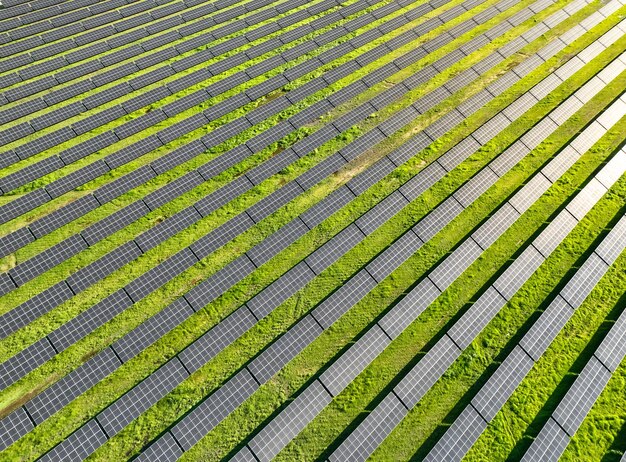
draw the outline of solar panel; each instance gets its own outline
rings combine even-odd
[[[140,70],[134,63],[127,63],[102,73],[95,75],[91,78],[92,81],[96,87],[100,87],[119,79],[126,77]]]
[[[109,166],[102,160],[98,160],[78,170],[72,172],[60,179],[54,181],[46,186],[45,188],[52,198],[58,197],[106,173],[110,170]]]
[[[298,218],[296,218],[260,242],[247,252],[248,255],[255,265],[260,266],[269,260],[309,231],[308,227]]]
[[[423,244],[421,240],[411,231],[409,230],[380,254],[370,263],[366,266],[366,270],[380,283],[396,269],[412,256]]]
[[[154,210],[177,198],[183,194],[190,191],[204,182],[204,178],[200,174],[193,170],[191,170],[180,177],[163,186],[157,190],[145,196],[143,200],[150,209]]]
[[[472,234],[472,238],[478,243],[481,248],[485,250],[489,247],[503,234],[513,225],[520,215],[510,204],[506,203],[499,209],[477,230]]]
[[[9,273],[18,286],[20,286],[76,254],[87,247],[87,245],[80,235],[75,235],[66,239],[44,251],[12,268]]]
[[[257,462],[256,458],[247,446],[243,446],[232,458],[228,459],[232,462]]]
[[[359,218],[355,222],[358,227],[362,230],[365,235],[369,235],[398,213],[410,203],[405,198],[399,191],[395,191]]]
[[[79,135],[80,135],[104,125],[112,121],[125,116],[126,112],[120,104],[107,109],[77,122],[72,125],[72,129]]]
[[[444,336],[432,347],[400,382],[394,389],[394,392],[408,408],[412,408],[437,381],[450,366],[461,354],[461,350],[451,341],[449,337]]]
[[[529,181],[525,184],[523,188],[516,193],[509,201],[509,202],[520,214],[523,213],[542,196],[544,192],[548,190],[552,183],[544,176],[541,173],[536,175]]]
[[[166,363],[108,407],[98,414],[96,418],[104,429],[109,438],[115,435],[131,422],[171,391],[189,376],[178,359],[174,358]]]
[[[346,282],[316,307],[312,312],[313,317],[326,329],[369,293],[376,285],[376,281],[365,271],[359,271],[356,275]]]
[[[491,421],[509,398],[534,365],[534,362],[522,348],[516,346],[501,364],[495,372],[482,387],[472,400],[472,405],[486,421]]]
[[[269,461],[318,414],[331,401],[331,397],[317,380],[297,397],[276,417],[269,423],[247,445],[260,461]]]
[[[50,341],[59,352],[64,350],[68,347],[84,337],[132,305],[132,300],[127,296],[123,290],[118,290],[95,305],[87,309],[71,320],[49,334]]]
[[[295,182],[291,182],[262,199],[248,209],[247,212],[256,224],[305,191]]]
[[[132,161],[156,149],[163,145],[156,135],[152,135],[147,137],[143,138],[132,144],[124,146],[123,148],[109,155],[105,159],[106,163],[113,169]]]
[[[407,414],[407,409],[393,393],[389,393],[361,423],[341,444],[329,457],[329,462],[342,462],[348,460],[366,460],[393,429]]]
[[[64,165],[58,156],[51,156],[31,164],[19,170],[0,179],[0,187],[5,193],[24,185],[45,175],[63,167]]]
[[[138,455],[136,459],[138,461],[145,462],[157,460],[164,462],[173,462],[179,459],[183,452],[178,445],[169,431],[161,436],[145,450]]]
[[[4,145],[8,144],[14,141],[29,135],[34,132],[33,128],[26,122],[13,126],[0,132],[0,141]]]
[[[193,373],[206,364],[225,348],[258,322],[250,310],[244,305],[236,310],[220,322],[178,354],[179,358],[188,370]]]
[[[0,206],[0,223],[3,224],[37,207],[49,201],[51,196],[43,189],[37,189],[21,196],[4,205]]]
[[[534,461],[557,461],[569,443],[569,436],[551,417],[544,426],[522,459],[527,462]]]
[[[522,348],[536,361],[539,359],[569,319],[573,313],[571,306],[560,296],[557,296],[540,317],[533,325],[519,343]]]
[[[95,420],[92,419],[62,442],[55,447],[43,456],[40,460],[48,462],[66,461],[77,462],[83,460],[91,454],[107,440],[106,436],[97,424]]]
[[[592,254],[584,263],[561,291],[560,295],[575,309],[579,307],[600,280],[608,270],[608,266],[597,254]]]
[[[46,103],[41,98],[37,98],[20,104],[13,108],[7,109],[0,111],[0,123],[4,124],[18,119],[19,118],[30,114],[43,109],[47,107]]]
[[[292,149],[287,149],[274,156],[273,157],[247,172],[246,175],[254,185],[257,185],[266,179],[282,170],[297,160],[298,158]]]
[[[118,368],[121,363],[110,348],[106,348],[57,382],[49,387],[33,398],[25,405],[31,417],[39,424],[52,415],[85,391],[92,387],[103,378]]]
[[[454,197],[458,200],[460,204],[466,207],[471,205],[498,180],[498,177],[488,166],[480,171],[454,193]]]
[[[91,225],[80,233],[88,243],[92,245],[119,230],[150,212],[150,211],[142,200],[134,202],[101,220]]]
[[[4,390],[17,381],[53,357],[56,353],[49,341],[44,337],[20,351],[20,352],[11,357],[0,364],[0,387]]]
[[[556,409],[552,416],[557,423],[572,437],[607,384],[611,377],[611,373],[597,358],[592,357],[587,364]]]
[[[289,362],[316,339],[323,331],[312,316],[305,316],[267,348],[262,353],[249,363],[247,367],[259,383],[263,384],[269,380]]]
[[[525,249],[494,283],[493,286],[500,294],[509,301],[521,287],[543,262],[546,259],[531,245]]]
[[[176,234],[200,220],[203,217],[192,207],[188,207],[160,222],[134,239],[144,252],[158,245]]]
[[[194,312],[184,298],[179,298],[161,311],[148,319],[116,342],[112,346],[112,348],[123,362],[127,362],[154,342],[181,323]]]
[[[415,225],[412,229],[424,242],[427,242],[453,220],[457,216],[464,210],[463,206],[452,196],[451,196],[443,202]]]
[[[4,257],[14,252],[20,248],[34,241],[35,237],[28,227],[22,227],[0,238],[0,256]]]
[[[161,86],[151,90],[143,92],[137,96],[130,99],[122,103],[121,105],[127,113],[130,113],[152,104],[172,94],[166,86]]]
[[[5,449],[22,436],[26,434],[34,428],[24,409],[20,407],[16,410],[0,420],[0,451]]]
[[[225,418],[254,392],[259,386],[247,369],[243,369],[223,385],[200,404],[171,429],[171,433],[185,450],[189,449]]]
[[[383,157],[369,168],[360,174],[348,181],[347,186],[355,195],[360,195],[370,187],[383,178],[395,169],[395,165],[386,157]]]
[[[487,424],[476,411],[473,407],[467,406],[429,453],[424,460],[429,461],[452,460],[461,460],[483,431],[487,428]]]
[[[184,296],[190,304],[196,311],[202,308],[215,299],[222,295],[228,289],[251,273],[256,267],[245,254],[236,259],[201,283]]]
[[[535,247],[546,257],[550,255],[567,235],[572,231],[578,222],[571,214],[567,212],[561,213],[553,220],[550,223],[533,242],[533,246]]]
[[[247,305],[257,318],[261,318],[266,316],[290,297],[305,286],[315,275],[303,261],[295,266],[247,302]]]
[[[96,93],[85,98],[83,100],[86,108],[92,109],[118,98],[122,97],[133,91],[131,87],[125,82],[121,82],[123,83],[118,84],[103,91]]]
[[[582,220],[585,216],[607,191],[607,190],[597,179],[593,178],[574,198],[565,208],[578,220]]]
[[[114,130],[117,136],[121,139],[129,137],[158,123],[166,119],[167,117],[165,113],[159,109],[155,109],[131,120],[115,128]]]
[[[167,283],[198,262],[197,258],[189,248],[185,248],[165,260],[135,279],[125,286],[125,290],[135,302],[140,300]]]
[[[381,328],[375,324],[365,335],[358,340],[327,369],[324,372],[319,379],[324,385],[327,391],[336,396],[356,378],[391,342]]]
[[[35,236],[39,238],[90,212],[100,205],[96,199],[90,195],[82,197],[62,208],[58,209],[36,221],[30,224],[30,228]]]
[[[395,338],[401,334],[441,293],[431,281],[426,278],[421,281],[390,310],[378,323],[381,327],[391,338]]]

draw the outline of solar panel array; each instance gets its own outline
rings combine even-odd
[[[261,406],[211,457],[264,461],[286,454],[312,435],[301,435],[326,417],[337,397],[356,392],[354,387],[417,321],[478,265],[496,273],[475,299],[434,337],[430,347],[394,375],[365,412],[342,424],[330,450],[313,456],[333,460],[365,460],[377,450],[438,382],[452,379],[445,374],[495,317],[524,291],[536,272],[613,193],[626,171],[626,151],[598,143],[603,138],[619,137],[626,100],[620,93],[626,57],[619,48],[626,26],[620,19],[622,0],[600,5],[584,0],[558,4],[551,0],[316,1],[72,0],[63,2],[5,0],[0,11],[0,230],[0,357],[0,395],[8,404],[0,414],[0,452],[49,460],[83,460],[93,454],[109,459],[176,460],[184,454],[201,459],[204,442],[228,430],[293,368],[315,357],[318,346],[353,322],[354,313],[366,313],[320,364],[317,358],[267,406]],[[460,459],[468,452],[591,292],[619,262],[626,237],[626,220],[614,218],[614,226],[595,241],[580,267],[556,288],[552,300],[430,451],[429,460]],[[584,367],[527,452],[528,459],[559,458],[624,357],[622,316]],[[607,158],[529,239],[516,245],[510,260],[493,269],[484,257],[543,202],[577,163],[600,150]],[[563,124],[573,124],[592,106],[590,121],[523,179],[518,173],[535,155],[551,148]],[[497,203],[489,199],[494,190],[516,176],[517,190]],[[488,208],[484,218],[450,234],[459,221],[481,207]],[[439,245],[439,256],[412,268]]]

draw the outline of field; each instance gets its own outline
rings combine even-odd
[[[1,0],[0,27],[0,461],[234,460],[238,461],[475,460],[624,460],[626,453],[626,21],[625,0],[243,0]]]

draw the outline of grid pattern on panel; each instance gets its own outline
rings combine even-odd
[[[496,315],[502,307],[506,304],[506,300],[493,287],[489,287],[479,298],[448,331],[448,334],[460,348],[466,348],[482,330]]]
[[[47,338],[42,338],[21,351],[12,357],[0,364],[0,389],[3,390],[54,356],[55,352]]]
[[[235,311],[214,327],[182,351],[178,356],[188,370],[194,372],[205,364],[224,348],[256,323],[256,319],[247,307],[243,306]]]
[[[532,245],[525,249],[523,253],[517,257],[517,258],[494,283],[493,285],[500,294],[508,300],[510,300],[520,288],[536,270],[545,259]]]
[[[376,286],[376,281],[365,271],[360,271],[357,275],[345,283],[336,291],[327,298],[317,307],[313,310],[312,315],[325,329],[329,327],[347,311],[359,301]]]
[[[23,408],[19,408],[0,420],[0,451],[5,449],[22,436],[34,428],[34,426]]]
[[[67,282],[74,291],[78,293],[84,290],[137,258],[143,253],[137,246],[134,241],[129,241],[105,255],[99,259],[77,271],[68,278]]]
[[[554,462],[558,461],[561,455],[569,443],[569,437],[557,423],[551,417],[544,426],[522,459],[525,462],[544,462],[549,461]]]
[[[594,357],[592,357],[556,409],[552,416],[571,437],[574,434],[580,425],[611,377],[611,372],[599,361]]]
[[[185,295],[185,297],[192,307],[197,310],[201,309],[207,304],[219,296],[227,289],[238,282],[253,271],[255,267],[248,257],[244,254],[197,286]]]
[[[600,280],[608,270],[608,265],[599,257],[593,253],[584,263],[561,291],[560,295],[575,309],[579,307]]]
[[[520,341],[520,346],[536,361],[538,360],[573,314],[572,308],[561,296],[557,296],[524,336]]]
[[[236,375],[217,390],[172,428],[171,432],[184,449],[188,450],[254,392],[258,387],[258,385],[246,368]]]
[[[251,362],[248,366],[248,368],[257,380],[261,384],[266,382],[284,366],[321,334],[322,330],[317,323],[312,317],[307,315],[292,327],[283,335]]]
[[[83,312],[70,321],[64,324],[54,331],[49,334],[50,340],[58,351],[62,351],[111,319],[128,307],[132,305],[132,301],[122,289],[115,292],[108,297]]]
[[[401,381],[394,389],[395,393],[407,407],[412,408],[434,384],[454,361],[460,355],[461,351],[447,336],[443,336],[428,352],[419,362]]]
[[[595,356],[610,370],[614,372],[622,361],[626,352],[626,343],[625,339],[626,335],[626,316],[622,315],[615,323],[598,348],[595,353]]]
[[[506,203],[497,211],[477,230],[472,234],[472,238],[476,241],[481,248],[486,249],[492,245],[519,217],[521,215],[508,203]]]
[[[52,308],[71,298],[73,293],[65,282],[60,282],[35,296],[0,317],[0,333],[3,338],[47,312]]]
[[[423,244],[421,240],[410,230],[402,236],[380,254],[370,263],[366,267],[367,271],[379,282],[387,277],[417,251]]]
[[[331,265],[365,238],[365,236],[356,225],[351,224],[336,235],[308,256],[305,260],[308,265],[316,274],[320,273]]]
[[[247,444],[260,461],[269,461],[323,409],[331,401],[331,397],[320,383],[316,381],[297,397],[275,418],[267,425]]]
[[[133,420],[173,389],[189,375],[177,358],[169,361],[163,366],[149,376],[137,386],[133,388],[110,406],[97,415],[97,419],[104,429],[109,438],[116,434]]]
[[[428,276],[437,287],[442,291],[449,287],[482,253],[482,249],[473,239],[469,238],[458,247],[438,265],[432,270]]]
[[[35,397],[25,405],[35,422],[40,423],[70,402],[79,395],[91,387],[107,375],[116,369],[121,364],[109,347],[95,356]]]
[[[321,375],[319,379],[325,386],[327,390],[335,396],[341,392],[354,378],[364,370],[366,366],[386,348],[390,341],[381,328],[376,325],[362,337],[345,353]]]
[[[441,292],[430,280],[426,278],[421,281],[388,312],[378,323],[389,336],[394,339],[398,336],[438,297]]]
[[[303,287],[308,282],[312,279],[315,275],[303,261],[288,271],[281,277],[268,286],[253,298],[247,302],[247,305],[254,314],[259,318],[264,317]]]
[[[48,462],[77,462],[83,460],[108,440],[94,419],[90,421],[42,457],[40,460]]]
[[[482,387],[472,400],[472,405],[486,421],[491,421],[532,367],[535,362],[518,346],[516,346],[485,384]]]
[[[461,460],[487,426],[487,422],[479,415],[473,407],[467,406],[430,452],[424,460],[431,462],[446,460]]]
[[[464,210],[464,208],[452,195],[413,227],[413,231],[425,242],[429,240],[439,232]]]
[[[151,462],[155,461],[164,462],[176,462],[183,453],[171,434],[172,433],[166,433],[159,438],[135,459],[139,462]]]
[[[251,260],[258,266],[262,265],[294,242],[309,231],[308,227],[298,217],[265,239],[247,252]]]
[[[126,362],[153,343],[163,335],[168,332],[188,318],[194,312],[184,298],[180,298],[146,321],[127,334],[112,345],[113,349],[124,363]]]
[[[350,460],[366,460],[368,457],[393,429],[407,414],[407,410],[400,401],[394,394],[390,393],[383,400],[364,420],[342,443],[331,455],[328,459],[332,462],[342,462]]]
[[[145,297],[153,291],[162,286],[198,262],[197,258],[189,248],[185,248],[137,278],[127,285],[125,289],[131,298],[136,302]]]

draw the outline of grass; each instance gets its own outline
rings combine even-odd
[[[226,435],[218,431],[216,438],[211,438],[206,444],[202,444],[204,450],[211,447],[211,457],[218,455],[214,451],[217,451],[216,447],[220,446],[220,441],[231,441],[230,435]],[[248,423],[244,423],[243,421],[239,421],[234,423],[231,422],[228,426],[225,422],[224,426],[230,429],[235,428],[240,429],[247,425],[249,427],[255,425],[252,422]],[[258,400],[254,400],[254,403],[250,405],[255,409],[255,413],[257,413],[260,406],[265,406],[265,400],[266,394],[264,393]],[[321,351],[327,351],[327,348],[324,348],[312,355],[313,358],[317,358],[320,357],[319,361],[322,363],[327,359],[325,355],[320,355]],[[294,380],[286,380],[280,382],[285,387],[285,382],[290,384],[294,384]],[[308,367],[312,361],[317,361],[308,356],[306,363]],[[246,412],[244,409],[243,414],[247,420],[250,418],[250,412]],[[301,293],[297,298],[297,302],[299,305],[302,301],[303,296]],[[281,389],[278,395],[282,396],[286,394],[284,389]],[[287,314],[281,311],[280,319],[283,319]],[[112,454],[109,452],[104,451],[100,452],[109,456]],[[275,396],[277,393],[268,392],[267,395]],[[133,434],[133,430],[128,429],[129,432],[126,436]],[[143,427],[143,426],[148,424],[144,422],[137,424]],[[166,405],[164,402],[164,406],[169,406],[172,404],[169,400]],[[124,437],[120,435],[119,439],[123,441]],[[211,372],[215,374],[219,372],[212,370]],[[238,351],[239,355],[243,353],[243,351]],[[199,453],[196,452],[194,456],[198,456]],[[259,336],[259,332],[255,336],[255,338]],[[316,437],[320,435],[316,432]],[[191,454],[190,452],[190,457],[194,457]],[[218,362],[222,363],[222,359]],[[212,373],[208,375],[212,377]],[[371,304],[378,306],[374,303]],[[293,455],[292,453],[288,458]],[[204,453],[203,456],[207,456]],[[277,390],[272,390],[275,392]]]
[[[616,14],[473,116],[462,125],[408,162],[219,298],[31,432],[8,450],[6,456],[29,460],[40,455],[280,275],[406,181],[511,100],[551,71],[551,67],[620,20]],[[569,82],[544,100],[536,108],[368,238],[191,377],[94,454],[94,459],[115,460],[130,456],[175,421],[316,304],[478,170],[622,49],[626,42],[624,38]],[[282,404],[328,361],[353,341],[366,326],[463,237],[465,231],[478,223],[612,97],[623,88],[623,77],[555,135],[487,194],[484,201],[463,214],[316,341],[185,456],[214,459],[225,455]],[[537,204],[518,228],[507,233],[478,268],[477,263],[355,381],[279,456],[284,459],[316,457],[366,408],[402,368],[411,363],[436,332],[457,315],[478,288],[510,257],[520,239],[530,236],[608,153],[605,146],[598,155],[580,160],[580,168],[545,201]],[[280,210],[23,379],[1,394],[2,414],[81,364],[85,359],[147,319],[183,293],[311,206],[390,150],[476,92],[525,56],[520,52],[463,91],[416,120],[414,124]],[[358,135],[487,54],[486,47],[388,108],[252,190],[103,281],[0,343],[0,358],[7,358],[187,245],[337,150]],[[460,380],[434,387],[421,406],[387,440],[376,455],[385,459],[411,455],[452,411],[503,349],[512,331],[495,342],[504,321],[520,322],[537,307],[519,307],[513,302],[506,307],[513,314],[490,325],[482,339],[451,370],[449,377]],[[107,252],[246,171],[274,153],[356,106],[353,101],[183,196],[20,289],[1,299],[8,309]],[[272,123],[268,122],[179,167],[35,243],[0,263],[9,266],[68,236],[92,222],[188,170],[211,159]],[[575,255],[602,230],[602,224],[623,200],[623,181],[611,197],[602,203],[602,216],[574,240],[564,243],[568,252],[551,270],[567,275]],[[388,80],[395,82],[471,38],[472,32]],[[192,138],[184,138],[119,170],[126,173]],[[291,115],[363,74],[354,75],[288,111]],[[0,228],[7,230],[66,201],[65,197]],[[535,23],[531,20],[490,45],[489,50],[503,44]],[[551,33],[549,37],[571,25],[599,6],[595,3]],[[470,13],[405,47],[405,51],[456,24]],[[76,197],[113,178],[106,176],[73,193]],[[548,272],[538,279],[545,294],[550,292]],[[399,55],[400,50],[362,71],[367,72]],[[388,83],[381,83],[363,95],[363,100],[376,94]],[[527,53],[546,43],[545,36],[524,49]],[[253,103],[223,119],[239,116],[254,107]],[[541,19],[567,2],[561,2],[536,17]],[[487,23],[494,24],[512,10]],[[203,108],[199,107],[183,113],[189,115]],[[617,135],[605,145],[620,141]]]

